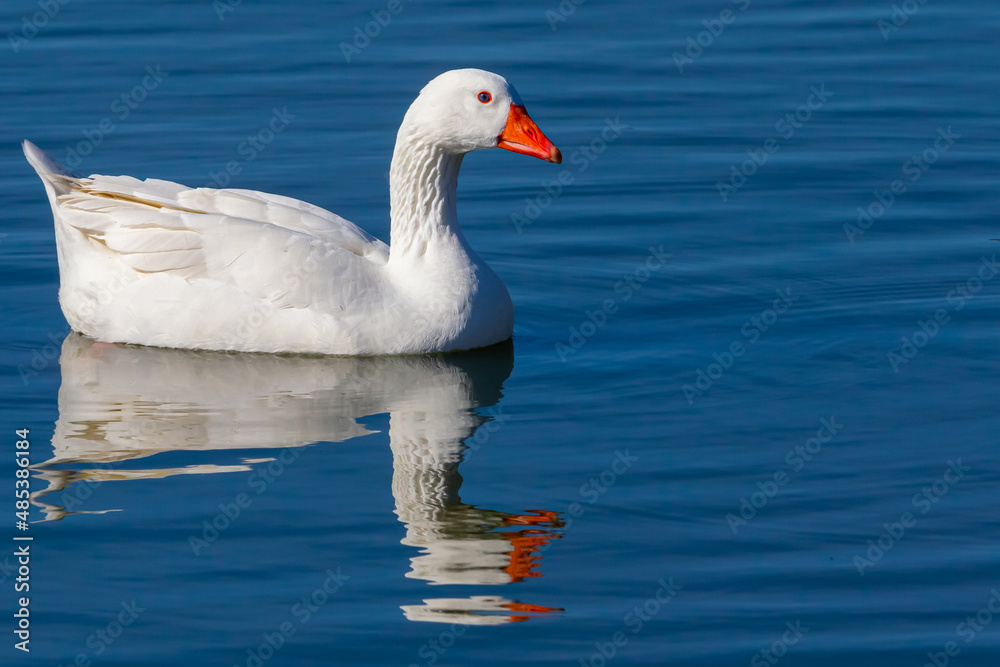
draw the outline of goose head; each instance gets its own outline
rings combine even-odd
[[[423,140],[432,143],[446,151],[458,155],[479,149],[501,148],[559,164],[562,159],[560,151],[541,131],[528,114],[515,88],[499,75],[479,69],[460,69],[446,72],[431,80],[422,90],[407,112],[401,132],[418,132]]]

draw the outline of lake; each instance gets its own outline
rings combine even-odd
[[[517,0],[490,7],[452,0],[340,3],[215,0],[147,3],[11,0],[2,9],[0,189],[5,212],[2,234],[3,479],[10,542],[0,553],[3,664],[100,665],[635,665],[986,666],[1000,657],[1000,394],[996,390],[1000,356],[998,39],[1000,10],[986,0],[631,2]],[[423,84],[443,70],[474,66],[506,75],[565,159],[559,166],[498,150],[467,156],[459,183],[459,213],[468,241],[506,283],[517,312],[512,343],[464,354],[360,359],[214,353],[100,344],[70,333],[58,305],[58,272],[51,211],[18,142],[29,139],[80,171],[276,192],[323,206],[389,241],[388,171],[398,123]],[[16,507],[17,471],[30,463],[31,503]],[[277,117],[282,131],[260,134]]]

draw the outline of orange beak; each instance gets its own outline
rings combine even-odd
[[[504,130],[498,137],[497,147],[542,159],[552,163],[561,164],[562,159],[561,152],[541,131],[527,113],[525,107],[521,105],[511,104],[510,110]]]

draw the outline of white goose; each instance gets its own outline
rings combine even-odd
[[[456,209],[457,177],[465,152],[498,147],[560,164],[562,155],[529,117],[516,91],[503,77],[477,69],[447,71],[428,83],[406,113],[398,134],[390,170],[391,248],[332,212],[291,198],[249,190],[193,188],[162,180],[104,176],[76,177],[27,140],[23,151],[44,182],[54,215],[61,286],[58,299],[71,328],[97,340],[178,348],[347,355],[423,353],[478,348],[507,340],[512,336],[513,308],[503,281],[470,249],[459,227]]]

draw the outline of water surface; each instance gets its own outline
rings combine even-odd
[[[996,63],[1000,11],[989,1],[898,3],[915,11],[894,17],[893,3],[722,2],[528,3],[408,2],[356,53],[345,47],[389,5],[263,2],[98,3],[72,0],[15,50],[8,37],[0,57],[3,313],[4,476],[14,480],[14,429],[32,429],[31,656],[14,650],[9,615],[4,664],[201,665],[383,664],[388,665],[922,665],[950,649],[949,665],[994,665],[1000,646],[991,600],[997,589],[999,283],[995,263],[1000,152]],[[391,360],[347,360],[189,352],[97,345],[68,333],[57,302],[58,275],[49,207],[16,142],[27,137],[80,170],[210,184],[235,160],[231,186],[279,193],[319,204],[388,239],[387,168],[398,122],[422,84],[443,70],[467,65],[498,71],[515,83],[533,117],[567,157],[561,167],[496,150],[467,157],[460,185],[460,216],[469,241],[506,282],[517,310],[513,344],[473,354]],[[20,0],[3,5],[0,26],[18,34],[40,5]],[[289,124],[259,151],[239,147],[280,112]],[[0,560],[4,608],[14,609],[12,546]]]

